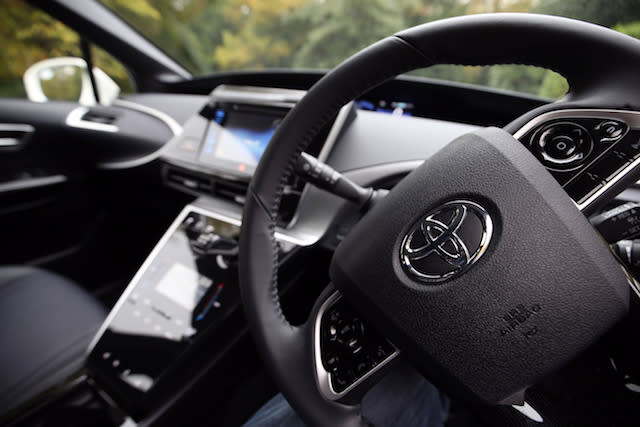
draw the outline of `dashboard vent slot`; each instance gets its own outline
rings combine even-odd
[[[205,195],[227,200],[240,205],[244,205],[246,194],[248,187],[248,182],[231,180],[200,172],[186,169],[173,165],[165,165],[163,169],[163,178],[165,183],[171,187],[195,196]],[[284,189],[278,221],[278,225],[284,227],[293,219],[305,183],[293,174]]]
[[[89,109],[86,113],[82,115],[81,120],[94,123],[107,124],[113,124],[117,120],[117,116],[113,114],[108,113],[104,111],[100,111],[93,109]]]
[[[201,176],[190,172],[172,169],[167,169],[165,172],[165,178],[168,184],[175,186],[192,194],[198,194],[203,193],[210,194],[213,189],[213,184],[212,179],[206,176]]]
[[[239,181],[229,181],[231,180],[218,179],[215,183],[213,194],[220,197],[230,200],[234,201],[240,204],[244,204],[245,199],[245,195],[247,191],[248,187],[248,183]]]

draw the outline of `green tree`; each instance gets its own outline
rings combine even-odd
[[[214,62],[212,53],[215,46],[222,42],[218,34],[223,21],[221,9],[225,2],[221,1],[212,2],[205,0],[100,0],[103,4],[112,10],[161,48],[168,49],[167,53],[188,69],[195,72],[208,71]]]
[[[612,27],[618,24],[632,22],[640,19],[640,0],[541,0],[539,4],[532,9],[536,12],[562,16],[583,20],[609,27]]]
[[[312,2],[291,16],[289,24],[308,28],[304,42],[295,53],[293,65],[298,67],[331,68],[354,53],[370,44],[404,28],[405,22],[401,14],[397,13],[398,5],[384,0],[327,0],[323,2]]]
[[[22,76],[25,70],[34,63],[51,57],[62,56],[80,56],[79,41],[77,34],[58,21],[41,11],[32,7],[21,0],[5,0],[0,3],[0,14],[3,18],[3,23],[0,27],[0,79],[0,92],[5,96],[13,96],[24,97],[25,95],[22,83]]]
[[[289,31],[291,27],[285,25],[285,20],[295,9],[304,5],[309,0],[271,0],[267,2],[263,0],[228,0],[223,10],[225,22],[222,33],[222,43],[215,48],[214,59],[219,70],[245,69],[250,68],[255,69],[285,67],[290,67],[293,48],[297,43],[302,34]]]
[[[636,38],[640,39],[640,20],[636,21],[623,24],[618,24],[613,28],[618,31]]]

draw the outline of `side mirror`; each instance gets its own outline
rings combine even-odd
[[[96,101],[86,63],[83,58],[69,57],[60,57],[42,60],[30,66],[23,75],[24,86],[28,99],[37,102],[46,102],[50,100],[65,100],[76,101],[84,105],[96,105]],[[120,92],[120,88],[108,75],[98,68],[93,67],[93,73],[101,104],[109,105],[117,98]]]

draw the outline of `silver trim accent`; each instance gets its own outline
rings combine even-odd
[[[20,140],[16,138],[10,138],[6,137],[8,138],[0,138],[0,147],[15,147],[19,145],[20,145]]]
[[[326,299],[318,310],[314,324],[314,359],[317,383],[319,389],[322,395],[327,399],[333,401],[339,400],[372,375],[386,365],[401,352],[396,348],[395,352],[390,355],[371,370],[352,384],[347,389],[337,394],[332,388],[330,374],[325,370],[321,360],[320,341],[321,324],[324,313],[342,297],[340,292],[336,291]]]
[[[266,105],[291,108],[304,97],[307,91],[298,90],[251,86],[220,85],[209,94],[213,101],[233,102],[237,103],[257,105]]]
[[[548,112],[534,118],[517,131],[513,136],[519,140],[530,131],[537,126],[551,120],[562,118],[595,118],[605,120],[618,120],[624,122],[628,125],[629,129],[640,129],[640,112],[609,109],[567,109]],[[581,203],[575,202],[578,209],[582,212],[587,208],[601,196],[632,171],[640,164],[640,158],[638,158],[622,170],[612,179],[583,202]]]
[[[560,118],[599,118],[605,120],[611,120],[613,115],[618,120],[623,121],[632,128],[640,128],[640,112],[609,109],[568,109],[564,110],[558,110],[544,113],[534,118],[528,122],[513,135],[518,140],[535,127],[545,122]]]
[[[537,423],[543,423],[544,421],[541,415],[532,407],[525,401],[522,405],[512,405],[513,408],[531,420]]]
[[[612,179],[583,202],[581,203],[576,203],[579,210],[583,211],[609,189],[631,172],[640,164],[640,158],[638,158],[625,168],[621,171]]]
[[[618,257],[614,255],[615,259],[619,262],[621,268],[627,279],[628,284],[637,297],[640,298],[640,285],[633,275],[629,272],[627,268],[622,261]]]
[[[179,227],[190,212],[194,212],[209,216],[218,220],[240,227],[242,222],[238,219],[214,212],[189,204],[184,207],[152,250],[134,276],[116,303],[92,340],[87,350],[87,356],[91,353],[111,322],[137,285],[142,276],[150,266],[172,235],[175,230]],[[276,232],[275,235],[277,240],[296,244],[296,240],[280,233]]]
[[[162,147],[155,151],[145,156],[130,160],[117,162],[107,162],[98,164],[97,167],[101,169],[108,170],[114,170],[131,168],[141,166],[146,164],[161,157],[165,151],[167,144],[165,143]]]
[[[321,150],[317,157],[318,160],[322,162],[326,162],[331,152],[346,124],[350,115],[358,113],[354,109],[354,103],[352,101],[341,108],[333,124]],[[299,203],[289,224],[291,226],[297,223],[299,216],[299,208],[300,204]],[[301,202],[313,186],[305,184],[301,192],[300,200]]]
[[[22,191],[37,188],[41,188],[66,182],[69,179],[64,175],[54,175],[42,177],[19,179],[7,182],[0,183],[0,193],[7,193],[17,191]]]
[[[34,133],[35,129],[32,125],[24,124],[0,123],[0,132],[21,132],[25,134],[29,134]],[[0,148],[14,148],[20,146],[24,141],[18,138],[6,137],[0,137]]]
[[[403,239],[400,248],[400,260],[406,272],[416,279],[426,283],[440,283],[461,275],[477,262],[484,254],[488,248],[493,232],[493,222],[488,212],[478,203],[466,200],[454,200],[445,203],[430,211],[413,224]],[[477,248],[470,252],[467,244],[457,233],[469,215],[469,211],[473,211],[474,215],[479,219],[483,227],[481,239]],[[414,261],[426,258],[434,253],[451,266],[451,270],[444,273],[437,273],[421,271],[414,266]],[[455,213],[448,223],[435,219],[436,216],[448,209]],[[425,244],[415,249],[412,245],[413,238],[419,234],[425,240]],[[434,230],[438,233],[435,236],[430,232]],[[451,248],[444,247],[449,243]]]
[[[321,150],[317,157],[318,160],[325,163],[331,152],[351,114],[355,114],[354,105],[353,100],[341,108],[333,124]]]
[[[71,111],[67,116],[65,122],[67,126],[84,129],[92,130],[96,131],[113,133],[118,132],[119,128],[116,126],[111,124],[97,123],[83,120],[82,118],[90,109],[87,107],[79,106]]]

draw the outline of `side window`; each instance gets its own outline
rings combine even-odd
[[[4,18],[0,31],[0,97],[28,97],[37,101],[56,100],[83,100],[83,91],[87,92],[87,78],[82,77],[87,64],[81,59],[65,60],[60,58],[81,58],[80,37],[77,33],[43,11],[32,6],[23,0],[1,0],[0,5],[0,15]],[[125,68],[116,60],[101,49],[93,46],[92,51],[94,66],[101,69],[119,86],[121,92],[130,92],[134,89]],[[32,67],[30,87],[25,87],[23,76]],[[32,65],[54,58],[58,59],[40,67]]]

